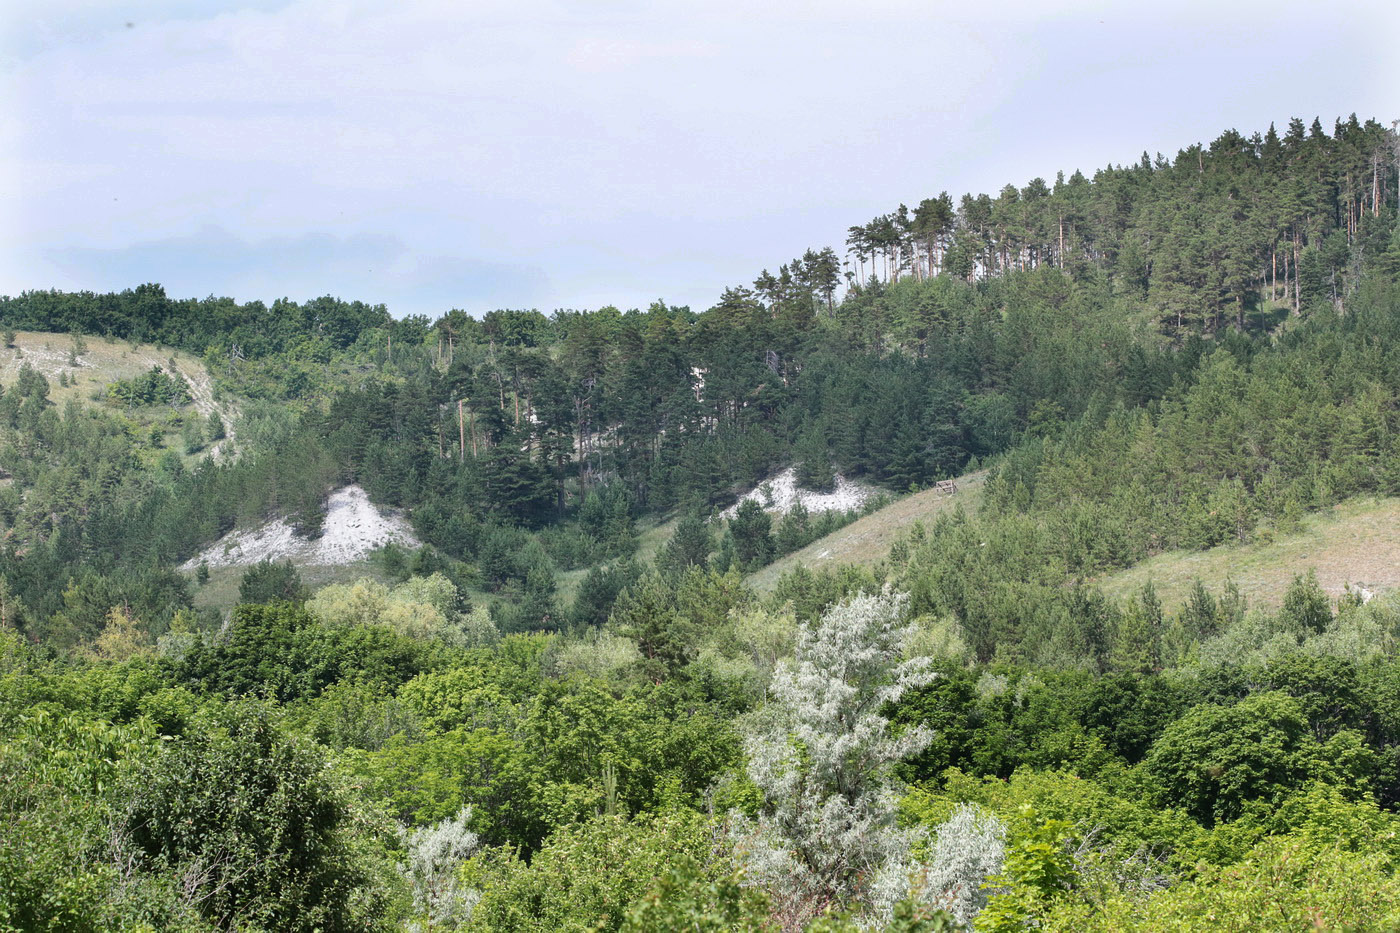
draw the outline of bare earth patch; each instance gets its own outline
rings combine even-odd
[[[314,541],[296,535],[291,525],[281,518],[255,528],[231,533],[182,566],[185,571],[193,570],[203,561],[211,567],[246,566],[265,560],[291,560],[297,564],[313,566],[335,566],[353,564],[367,559],[373,550],[390,543],[416,549],[420,544],[405,517],[378,509],[360,486],[351,485],[332,493],[328,501],[323,535]]]
[[[825,493],[798,487],[795,468],[790,467],[743,496],[732,506],[720,514],[727,519],[735,517],[739,506],[747,501],[757,501],[766,511],[786,513],[799,501],[810,512],[859,510],[875,492],[871,487],[849,480],[837,473],[834,490]]]

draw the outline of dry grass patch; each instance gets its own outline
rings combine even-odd
[[[791,554],[750,575],[747,582],[758,592],[771,592],[782,575],[801,565],[817,569],[845,564],[871,566],[886,558],[892,545],[909,532],[916,521],[930,522],[940,513],[961,506],[969,512],[975,511],[980,503],[986,472],[980,471],[956,479],[960,492],[952,496],[930,489],[906,496]]]
[[[1204,551],[1176,551],[1159,555],[1133,567],[1097,581],[1108,595],[1125,598],[1151,580],[1165,608],[1171,611],[1185,601],[1196,578],[1217,593],[1227,580],[1232,580],[1253,605],[1276,607],[1294,576],[1315,568],[1320,585],[1334,597],[1341,595],[1348,584],[1378,593],[1400,587],[1400,498],[1354,499],[1307,518],[1298,532],[1276,535],[1273,540],[1219,547]]]
[[[49,384],[49,399],[61,410],[70,399],[83,404],[94,404],[106,398],[108,387],[121,380],[130,380],[148,373],[154,365],[169,372],[173,359],[175,371],[186,379],[192,396],[191,408],[204,417],[217,410],[231,442],[236,427],[237,409],[227,398],[215,403],[211,378],[202,360],[189,353],[171,348],[84,335],[77,343],[71,334],[19,331],[13,348],[0,348],[0,384],[12,385],[26,362],[45,377]],[[167,408],[157,407],[146,411],[136,410],[127,413],[142,423],[154,424],[172,411]],[[218,449],[223,444],[216,444],[196,455],[201,457]],[[59,384],[60,375],[67,375],[67,385]]]

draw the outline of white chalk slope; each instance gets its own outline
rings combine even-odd
[[[849,480],[837,473],[834,490],[824,493],[802,488],[797,485],[795,468],[790,467],[743,496],[732,506],[721,514],[726,518],[734,518],[740,505],[745,501],[756,500],[766,511],[786,513],[799,501],[810,512],[859,510],[874,491],[869,487]]]
[[[370,502],[364,490],[355,484],[334,492],[329,496],[323,536],[315,541],[297,536],[285,520],[277,519],[254,529],[233,532],[184,565],[183,569],[192,570],[203,560],[211,567],[252,565],[263,560],[290,560],[301,565],[318,566],[339,566],[363,560],[376,548],[392,542],[410,548],[421,545],[403,516],[383,511]]]

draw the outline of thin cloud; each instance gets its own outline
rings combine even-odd
[[[105,6],[20,0],[0,82],[0,292],[47,286],[125,287],[140,279],[166,248],[165,277],[183,274],[194,292],[265,298],[300,292],[331,273],[347,276],[338,294],[363,286],[397,296],[393,311],[435,313],[454,305],[643,306],[657,297],[704,308],[723,290],[812,247],[841,245],[847,225],[941,191],[985,190],[1178,148],[1235,126],[1247,132],[1296,115],[1385,117],[1396,66],[1384,47],[1397,16],[1387,5],[1363,4],[1321,22],[1288,5],[1265,17],[1250,6],[1074,4],[801,3],[676,5],[623,2],[247,2],[134,0],[128,29]],[[353,262],[308,255],[315,276],[250,247],[215,263],[180,244],[209,227],[244,245],[335,238],[343,260],[364,236],[398,244],[384,278],[355,277]]]
[[[548,292],[548,279],[540,269],[524,265],[494,264],[455,257],[414,253],[395,237],[372,234],[341,236],[324,231],[250,241],[217,227],[207,227],[192,233],[113,248],[70,247],[48,250],[45,256],[60,277],[71,282],[109,282],[111,289],[150,281],[163,283],[171,295],[198,296],[208,294],[207,282],[230,283],[229,292],[250,297],[303,299],[327,294],[399,306],[451,306],[453,302],[487,306],[517,304],[528,306]]]

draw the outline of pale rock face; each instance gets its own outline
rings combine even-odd
[[[787,513],[799,500],[810,513],[859,510],[874,491],[869,487],[849,480],[837,473],[834,491],[826,493],[800,488],[797,483],[795,468],[790,467],[743,496],[731,507],[722,513],[725,518],[734,518],[741,503],[750,500],[757,501],[766,511]]]
[[[411,549],[421,545],[403,516],[382,511],[370,502],[364,490],[355,484],[333,492],[329,497],[323,535],[317,541],[298,537],[284,519],[274,520],[254,529],[232,532],[181,567],[186,570],[195,569],[202,560],[211,567],[251,565],[264,560],[291,560],[305,565],[330,566],[350,564],[364,559],[376,548],[392,542]]]

